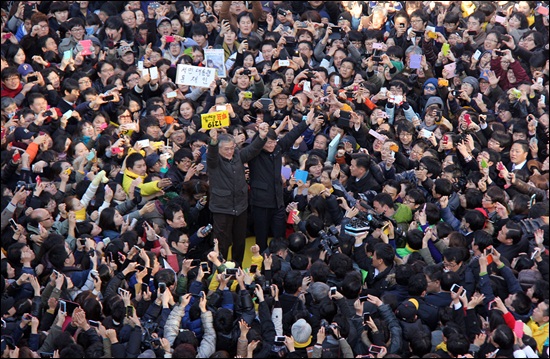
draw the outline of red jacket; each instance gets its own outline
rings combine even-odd
[[[508,79],[507,72],[502,69],[501,63],[501,59],[502,58],[498,57],[491,60],[491,69],[495,72],[495,76],[500,78],[499,82],[499,86],[505,91],[506,91],[525,81],[531,84],[531,80],[526,72],[521,65],[517,60],[510,64],[510,69],[512,69],[516,78],[516,83],[510,83]]]

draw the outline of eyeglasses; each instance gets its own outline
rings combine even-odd
[[[410,198],[406,197],[403,199],[403,203],[408,203],[414,205],[416,204],[414,200]]]
[[[432,86],[428,85],[430,86],[425,86],[425,89],[430,91],[434,91],[436,88],[433,86]]]
[[[421,23],[424,21],[420,19],[416,19],[418,20],[412,20],[409,22],[414,23]]]
[[[49,216],[51,217],[46,218],[41,220],[40,222],[43,222],[49,220],[53,220],[53,217]]]
[[[401,137],[412,137],[412,134],[408,132],[402,132],[398,135]]]
[[[418,171],[428,170],[427,169],[427,168],[423,166],[419,166],[415,169]],[[417,151],[416,153],[418,153]]]
[[[489,196],[485,195],[484,197],[483,195],[482,201],[489,202],[493,203],[491,202],[493,202],[491,198]]]
[[[82,32],[85,30],[82,28],[75,28],[71,29],[71,32]]]
[[[457,266],[459,264],[446,262],[444,260],[443,265],[444,263],[444,267],[453,268]]]
[[[470,25],[479,25],[479,22],[475,21],[468,21],[467,24]]]

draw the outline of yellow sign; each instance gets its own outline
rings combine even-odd
[[[201,127],[205,129],[219,128],[226,127],[230,125],[230,120],[228,111],[220,111],[218,112],[214,112],[205,114],[201,114]]]

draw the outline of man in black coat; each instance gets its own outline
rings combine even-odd
[[[244,163],[248,162],[258,155],[266,141],[269,128],[268,123],[262,123],[259,127],[259,134],[250,145],[241,150],[236,149],[236,145],[233,136],[225,134],[218,136],[216,128],[210,131],[211,138],[207,154],[207,171],[209,176],[211,196],[210,197],[209,208],[213,215],[213,236],[218,239],[220,252],[226,259],[229,247],[232,243],[232,259],[241,264],[244,256],[246,233],[248,198],[248,188],[245,176]]]
[[[283,186],[281,174],[282,159],[282,155],[291,148],[298,138],[314,120],[314,114],[311,110],[306,120],[302,122],[278,141],[276,131],[270,129],[267,134],[267,139],[259,155],[249,161],[251,194],[251,207],[254,223],[254,230],[256,238],[256,242],[260,247],[261,253],[267,248],[267,239],[271,230],[274,237],[284,237],[286,228],[286,215],[283,197]]]
[[[350,168],[351,176],[347,182],[346,189],[348,192],[352,192],[355,197],[358,193],[362,193],[368,190],[372,190],[377,192],[381,192],[382,188],[381,184],[386,180],[379,166],[375,162],[371,160],[369,156],[364,154],[357,154],[352,156]]]

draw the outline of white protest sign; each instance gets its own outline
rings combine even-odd
[[[216,73],[216,69],[212,68],[201,67],[188,65],[178,64],[177,67],[177,72],[176,79],[175,83],[179,85],[187,85],[192,86],[203,87],[207,88],[215,79]]]

